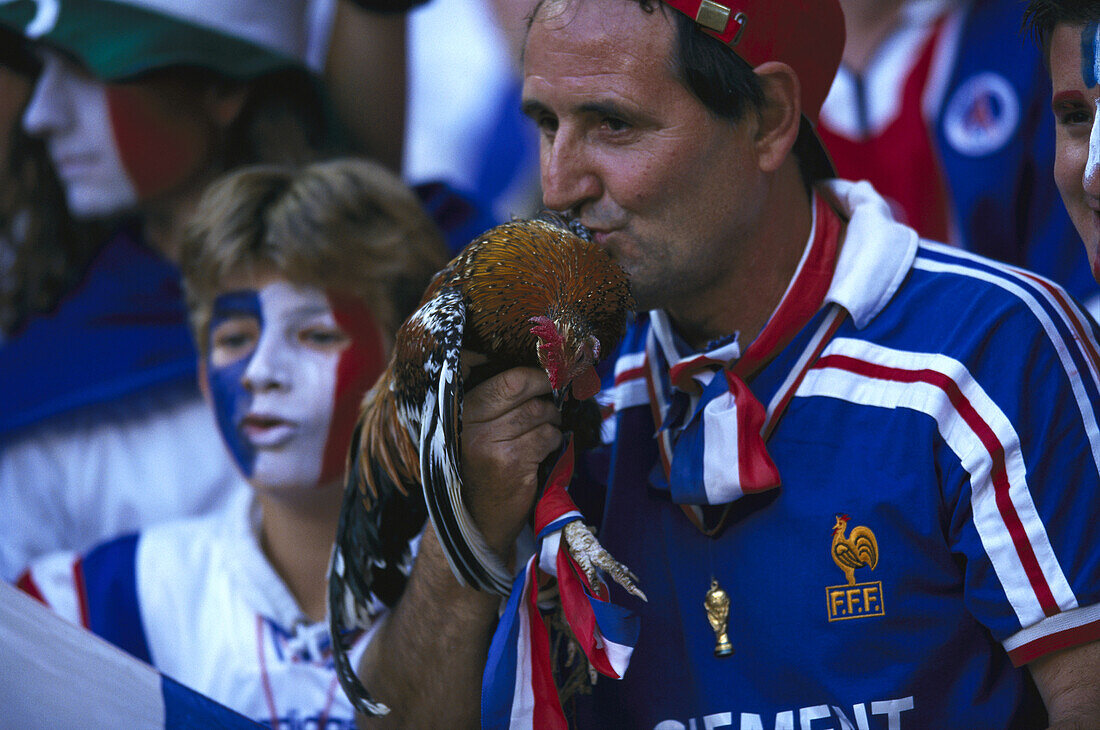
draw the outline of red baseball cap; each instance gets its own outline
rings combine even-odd
[[[838,0],[663,0],[666,4],[691,18],[708,34],[718,39],[753,68],[770,61],[786,63],[797,73],[801,87],[801,105],[805,122],[800,133],[810,133],[822,159],[809,161],[812,170],[835,177],[835,170],[824,146],[814,131],[822,105],[828,93],[840,63],[845,41],[844,17]]]

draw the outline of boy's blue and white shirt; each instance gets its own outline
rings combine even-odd
[[[19,586],[74,623],[79,624],[157,668],[163,674],[265,725],[289,727],[355,728],[354,713],[335,675],[326,620],[311,623],[262,553],[256,535],[259,514],[250,494],[239,494],[223,511],[204,517],[159,524],[140,533],[101,544],[83,556],[62,552],[40,559],[19,579]],[[358,640],[351,658],[355,664],[369,641],[369,633]]]
[[[631,328],[616,367],[614,442],[601,543],[639,576],[650,603],[612,596],[641,613],[641,631],[630,668],[622,682],[599,682],[587,720],[596,726],[810,728],[815,718],[839,728],[1042,727],[1044,706],[1021,665],[1051,651],[1100,638],[1100,528],[1093,517],[1100,508],[1100,360],[1096,326],[1059,287],[1032,274],[925,240],[890,219],[887,205],[869,185],[832,181],[821,187],[849,222],[827,303],[840,304],[848,315],[806,374],[767,445],[783,482],[779,488],[733,502],[726,528],[716,539],[704,536],[661,489],[651,403],[667,402],[668,375],[646,367],[645,344],[652,318],[642,315]],[[832,307],[825,307],[748,385],[763,404],[772,402]],[[702,602],[712,577],[729,593],[732,656],[718,659]],[[847,573],[832,549],[854,544],[858,533],[867,566]],[[663,353],[670,363],[689,353]]]

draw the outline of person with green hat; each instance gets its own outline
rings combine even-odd
[[[0,344],[21,330],[28,318],[52,311],[62,297],[79,279],[105,233],[96,222],[75,220],[67,214],[63,192],[43,143],[25,134],[20,121],[41,65],[20,35],[0,28]]]
[[[299,164],[317,158],[333,139],[322,102],[322,85],[304,66],[306,0],[65,0],[11,0],[0,3],[0,28],[27,41],[43,66],[23,116],[24,131],[42,140],[60,180],[69,211],[80,220],[109,222],[109,231],[79,281],[52,312],[32,318],[0,348],[0,500],[12,521],[0,540],[0,575],[9,580],[35,556],[57,549],[84,550],[100,540],[164,519],[216,509],[244,486],[220,444],[215,425],[197,389],[197,354],[189,334],[175,260],[185,223],[207,183],[228,170],[256,162]]]

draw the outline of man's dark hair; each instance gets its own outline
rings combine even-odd
[[[1083,25],[1100,20],[1100,4],[1092,0],[1029,0],[1023,20],[1024,31],[1032,33],[1042,49],[1049,66],[1049,54],[1051,37],[1056,26],[1060,24]]]
[[[715,115],[732,122],[740,121],[748,113],[759,113],[764,106],[765,96],[760,80],[750,65],[719,40],[702,31],[699,25],[681,12],[668,12],[677,30],[676,72],[688,89]],[[810,161],[819,159],[818,143],[807,120],[803,117],[800,130],[792,151],[799,163],[800,174],[807,189],[819,178],[832,175],[831,171],[811,169]],[[650,13],[654,5],[662,5],[658,0],[636,0]]]

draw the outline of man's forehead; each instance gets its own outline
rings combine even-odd
[[[1082,58],[1081,63],[1082,77],[1086,87],[1090,88],[1096,86],[1100,75],[1100,54],[1098,54],[1098,42],[1100,42],[1100,23],[1093,22],[1086,25],[1080,32]]]
[[[655,1],[648,10],[637,0],[545,0],[537,6],[528,35],[528,43],[531,33],[537,30],[568,33],[573,38],[600,38],[606,42],[627,44],[641,40],[652,34],[671,31],[673,26],[661,3]]]
[[[1051,74],[1056,86],[1082,86],[1087,89],[1100,85],[1100,22],[1085,25],[1057,24],[1051,35],[1049,51],[1049,58]]]
[[[524,77],[566,73],[589,76],[635,73],[657,69],[671,72],[669,60],[674,40],[673,26],[668,18],[658,13],[645,13],[634,0],[566,0],[558,5],[562,10],[549,15],[540,12],[528,35],[524,57]]]

